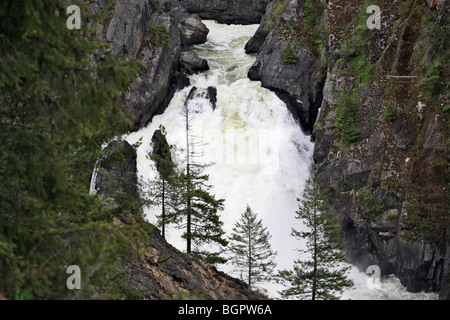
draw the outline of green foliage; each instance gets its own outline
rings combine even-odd
[[[171,11],[172,9],[172,4],[170,2],[166,2],[164,5],[166,11]]]
[[[257,214],[253,212],[247,204],[246,211],[241,215],[240,220],[236,222],[233,228],[233,232],[230,238],[229,250],[232,255],[232,262],[237,267],[237,271],[240,271],[243,279],[248,285],[249,289],[253,289],[256,283],[272,280],[273,269],[277,266],[274,260],[277,252],[272,251],[269,241],[271,236],[267,228],[262,226],[262,220],[257,220]]]
[[[356,195],[363,205],[367,213],[372,214],[376,214],[382,212],[383,208],[379,201],[376,198],[372,191],[369,187],[365,186],[357,191]]]
[[[191,294],[181,289],[179,289],[176,295],[173,296],[173,299],[176,300],[207,300],[205,294],[201,292],[195,292]]]
[[[264,30],[267,34],[268,33],[273,29],[281,18],[282,15],[286,8],[285,0],[277,0],[277,2],[274,8],[268,15],[264,26]]]
[[[179,189],[182,204],[182,208],[179,213],[180,221],[179,228],[187,230],[182,237],[186,239],[187,247],[186,251],[207,263],[213,264],[227,262],[220,255],[228,242],[224,237],[223,224],[218,213],[224,209],[224,199],[216,199],[214,195],[210,192],[211,186],[206,184],[210,177],[202,173],[206,165],[195,161],[202,155],[196,151],[194,147],[200,143],[194,140],[191,134],[191,127],[190,122],[194,117],[188,100],[185,104],[182,113],[185,119],[186,132],[185,171],[181,173],[179,179],[181,188]],[[218,246],[218,251],[214,252],[202,249],[205,245]]]
[[[343,139],[347,144],[355,142],[359,139],[360,132],[356,127],[357,108],[358,98],[358,93],[355,91],[342,91],[337,101],[337,107],[335,117],[336,124],[336,128],[341,135]]]
[[[442,110],[443,112],[447,112],[450,111],[450,105],[446,105],[444,106],[443,106]]]
[[[440,25],[433,21],[426,25],[428,25],[425,31],[427,38],[431,46],[429,53],[430,57],[433,58],[443,54],[448,54],[448,36],[450,32],[450,27],[448,24]]]
[[[298,27],[296,32],[301,34],[297,34],[297,39],[302,39],[302,41],[306,41],[309,45],[311,49],[318,53],[323,54],[325,53],[325,49],[322,43],[322,39],[324,20],[324,10],[323,6],[319,0],[306,0],[303,5],[303,11],[304,27],[303,25],[299,31]]]
[[[405,195],[405,207],[407,214],[402,217],[402,222],[405,226],[406,233],[405,234],[406,237],[413,240],[425,240],[437,244],[442,244],[447,242],[450,234],[450,216],[448,210],[448,202],[449,198],[447,193],[442,195],[443,199],[436,199],[436,196],[432,194],[423,186],[416,186],[415,190],[408,190]]]
[[[427,73],[425,77],[421,79],[421,81],[419,85],[422,89],[426,90],[432,94],[433,95],[439,93],[442,89],[444,85],[442,78],[443,72],[443,66],[440,61],[436,63],[430,68],[429,68]]]
[[[304,5],[303,6],[304,18],[306,22],[309,27],[314,27],[316,20],[317,16],[316,15],[315,5],[314,7],[310,2],[311,1],[305,1]]]
[[[282,50],[283,61],[289,64],[294,64],[297,62],[298,58],[297,52],[293,46],[291,41],[288,41],[286,47]]]
[[[388,212],[387,216],[386,217],[388,220],[393,221],[397,219],[398,217],[398,212],[396,211],[391,211],[393,212]]]
[[[182,25],[180,23],[178,26],[178,30],[179,29],[181,34],[185,34],[185,31]]]
[[[386,122],[392,122],[396,119],[397,115],[397,110],[393,107],[390,105],[388,105],[385,109],[383,115]]]
[[[157,1],[159,0],[151,0],[149,1],[151,5],[154,9],[155,9],[160,13],[164,12],[163,11],[161,6],[159,2]]]
[[[281,270],[278,275],[278,282],[289,287],[279,292],[283,298],[296,297],[300,299],[323,300],[337,300],[344,290],[353,286],[353,281],[345,277],[349,267],[339,267],[340,263],[347,262],[343,249],[343,241],[339,234],[341,230],[339,220],[333,213],[328,203],[328,197],[321,187],[317,177],[312,177],[307,182],[303,196],[299,201],[299,207],[295,218],[301,220],[307,231],[298,231],[292,228],[292,235],[299,240],[306,240],[306,250],[299,250],[300,253],[308,255],[305,260],[295,260],[293,270]]]
[[[147,197],[150,198],[151,205],[157,205],[161,207],[161,214],[157,216],[159,226],[161,227],[162,235],[165,239],[166,226],[179,222],[179,218],[178,213],[181,200],[180,195],[180,189],[182,185],[180,181],[180,177],[175,164],[172,160],[171,153],[172,146],[167,143],[166,136],[166,132],[164,127],[160,126],[160,130],[156,130],[152,138],[152,153],[148,156],[155,162],[159,177],[149,185]]]
[[[121,95],[137,76],[142,64],[129,57],[119,58],[105,52],[106,44],[90,38],[86,23],[82,23],[82,38],[78,30],[68,30],[66,26],[66,13],[67,5],[65,1],[45,0],[32,2],[27,0],[13,0],[0,2],[0,157],[0,293],[8,298],[33,299],[106,298],[112,296],[125,298],[129,293],[120,276],[123,265],[129,258],[128,243],[123,235],[124,229],[111,224],[113,218],[125,213],[122,206],[107,207],[100,196],[89,196],[90,176],[100,153],[102,143],[129,130],[132,123],[124,111]],[[82,272],[82,290],[68,290],[66,268],[73,264],[78,265]],[[141,213],[137,212],[129,220],[139,219]],[[83,10],[86,5],[76,2]]]
[[[156,40],[155,44],[159,47],[164,49],[168,49],[169,47],[170,42],[169,31],[167,27],[163,24],[162,24],[158,26],[156,32]]]

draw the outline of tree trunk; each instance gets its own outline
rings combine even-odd
[[[248,242],[249,246],[248,259],[249,260],[248,263],[249,267],[248,274],[248,286],[249,290],[251,289],[252,279],[251,280],[252,264],[252,245],[251,240],[250,229],[249,227],[248,236]]]
[[[187,161],[186,168],[186,181],[187,203],[187,230],[186,234],[187,244],[187,253],[191,253],[191,194],[190,189],[191,185],[190,168],[190,156],[189,133],[189,108],[186,103],[186,113],[185,117],[186,125],[186,155],[187,153],[186,160]]]
[[[165,240],[165,226],[166,222],[165,205],[165,181],[163,178],[162,183],[162,236]]]
[[[317,212],[315,207],[314,210],[314,255],[313,260],[314,264],[313,271],[313,279],[312,296],[312,300],[316,300],[315,299],[317,288]]]

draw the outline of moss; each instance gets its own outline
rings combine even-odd
[[[337,104],[336,115],[335,113],[336,128],[341,135],[346,144],[356,142],[359,138],[360,133],[356,125],[356,124],[358,97],[359,96],[357,92],[353,90],[354,91],[343,91],[338,99]]]
[[[286,9],[286,5],[284,0],[277,0],[278,3],[276,3],[274,8],[268,15],[264,26],[264,30],[267,34],[268,33],[274,28],[280,19],[282,14],[283,14]]]
[[[388,212],[386,216],[386,217],[389,221],[393,221],[397,219],[398,217],[398,212],[396,211],[390,211],[392,212]]]
[[[442,79],[443,71],[443,64],[439,61],[431,67],[424,78],[423,76],[419,85],[421,88],[427,91],[433,95],[438,94],[441,90],[442,89],[444,84]]]
[[[291,41],[288,41],[287,45],[283,51],[282,50],[283,61],[289,64],[294,64],[297,62],[298,58],[298,56],[294,47],[293,46]]]
[[[381,203],[377,200],[371,189],[370,183],[369,181],[369,185],[362,188],[357,191],[356,196],[361,202],[364,207],[364,208],[368,214],[377,214],[382,212],[383,211],[383,207]]]
[[[386,122],[392,122],[396,119],[397,115],[397,110],[393,107],[390,105],[389,105],[385,108],[383,115]]]
[[[170,41],[168,28],[164,25],[162,24],[158,26],[156,34],[156,39],[155,43],[158,47],[166,49],[170,47],[169,46]]]

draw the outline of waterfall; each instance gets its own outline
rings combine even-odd
[[[93,172],[91,177],[90,188],[89,194],[91,195],[95,195],[97,193],[96,186],[96,181],[98,173],[98,169],[97,167],[98,161],[97,161],[94,167]]]
[[[227,235],[248,204],[268,228],[272,236],[271,244],[273,250],[278,252],[277,269],[291,269],[297,255],[298,241],[291,236],[291,228],[301,229],[300,222],[294,218],[298,205],[297,201],[313,168],[313,141],[304,134],[284,103],[271,91],[261,87],[261,83],[247,79],[247,72],[255,60],[255,56],[245,54],[244,45],[255,32],[258,26],[223,25],[210,21],[203,21],[210,30],[207,43],[189,48],[197,56],[208,60],[210,70],[190,77],[192,85],[176,93],[165,112],[154,117],[148,126],[125,137],[131,145],[142,138],[137,154],[138,179],[143,183],[153,180],[157,174],[148,156],[151,150],[150,142],[154,132],[162,125],[166,128],[168,143],[175,146],[172,157],[176,164],[181,164],[185,141],[184,120],[180,112],[193,86],[197,87],[200,93],[191,97],[191,103],[194,107],[195,115],[191,123],[194,130],[193,135],[201,138],[203,145],[201,163],[213,163],[205,171],[213,188],[212,193],[225,200],[225,210],[220,213]],[[385,297],[366,289],[366,274],[353,269],[352,277],[357,278],[358,288],[345,294],[345,298],[381,298]],[[182,231],[170,228],[167,232],[167,240],[181,251],[185,250],[185,242],[180,236]],[[210,86],[217,88],[217,101],[215,109],[203,93]],[[144,211],[149,222],[155,222],[159,207],[147,207]],[[273,283],[265,287],[271,297],[278,297],[277,290],[282,289]],[[238,278],[231,264],[217,267]],[[404,289],[400,284],[394,283],[398,291]]]

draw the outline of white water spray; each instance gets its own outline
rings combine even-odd
[[[191,121],[195,136],[200,137],[204,145],[202,163],[215,163],[206,169],[204,173],[209,174],[209,182],[213,187],[212,192],[216,197],[225,199],[225,209],[221,214],[225,232],[229,235],[234,224],[248,204],[268,228],[272,236],[272,249],[278,252],[277,263],[279,269],[290,269],[297,256],[295,249],[300,244],[291,235],[291,228],[301,229],[299,222],[294,218],[298,205],[296,200],[301,194],[306,182],[310,175],[313,162],[313,144],[308,136],[304,134],[284,103],[272,92],[261,87],[261,83],[252,81],[247,78],[247,73],[256,57],[244,54],[244,45],[257,29],[258,25],[242,26],[236,25],[232,26],[217,24],[211,21],[203,21],[210,30],[207,43],[193,47],[192,51],[199,57],[207,59],[211,69],[207,72],[190,77],[191,83],[201,90],[213,85],[217,90],[217,107],[214,111],[208,102],[198,97],[192,100],[197,110],[195,118]],[[151,150],[150,142],[154,132],[162,125],[166,128],[168,143],[176,146],[173,156],[175,162],[180,163],[185,142],[184,119],[180,112],[192,85],[176,93],[164,114],[155,116],[149,126],[125,137],[131,145],[142,138],[141,145],[137,151],[137,167],[139,180],[144,183],[153,180],[157,174],[148,155]],[[381,294],[368,289],[366,283],[361,279],[368,279],[365,274],[353,269],[352,278],[357,279],[357,289],[345,293],[344,299],[374,299],[389,296],[389,292],[393,292],[392,288]],[[185,250],[185,242],[181,237],[181,230],[171,229],[167,231],[167,241],[181,250]],[[155,207],[145,208],[146,219],[154,223],[161,208]],[[265,285],[270,297],[278,297],[277,290],[283,289],[275,284]],[[218,267],[238,278],[230,265]],[[392,286],[406,292],[401,285],[395,282]]]

